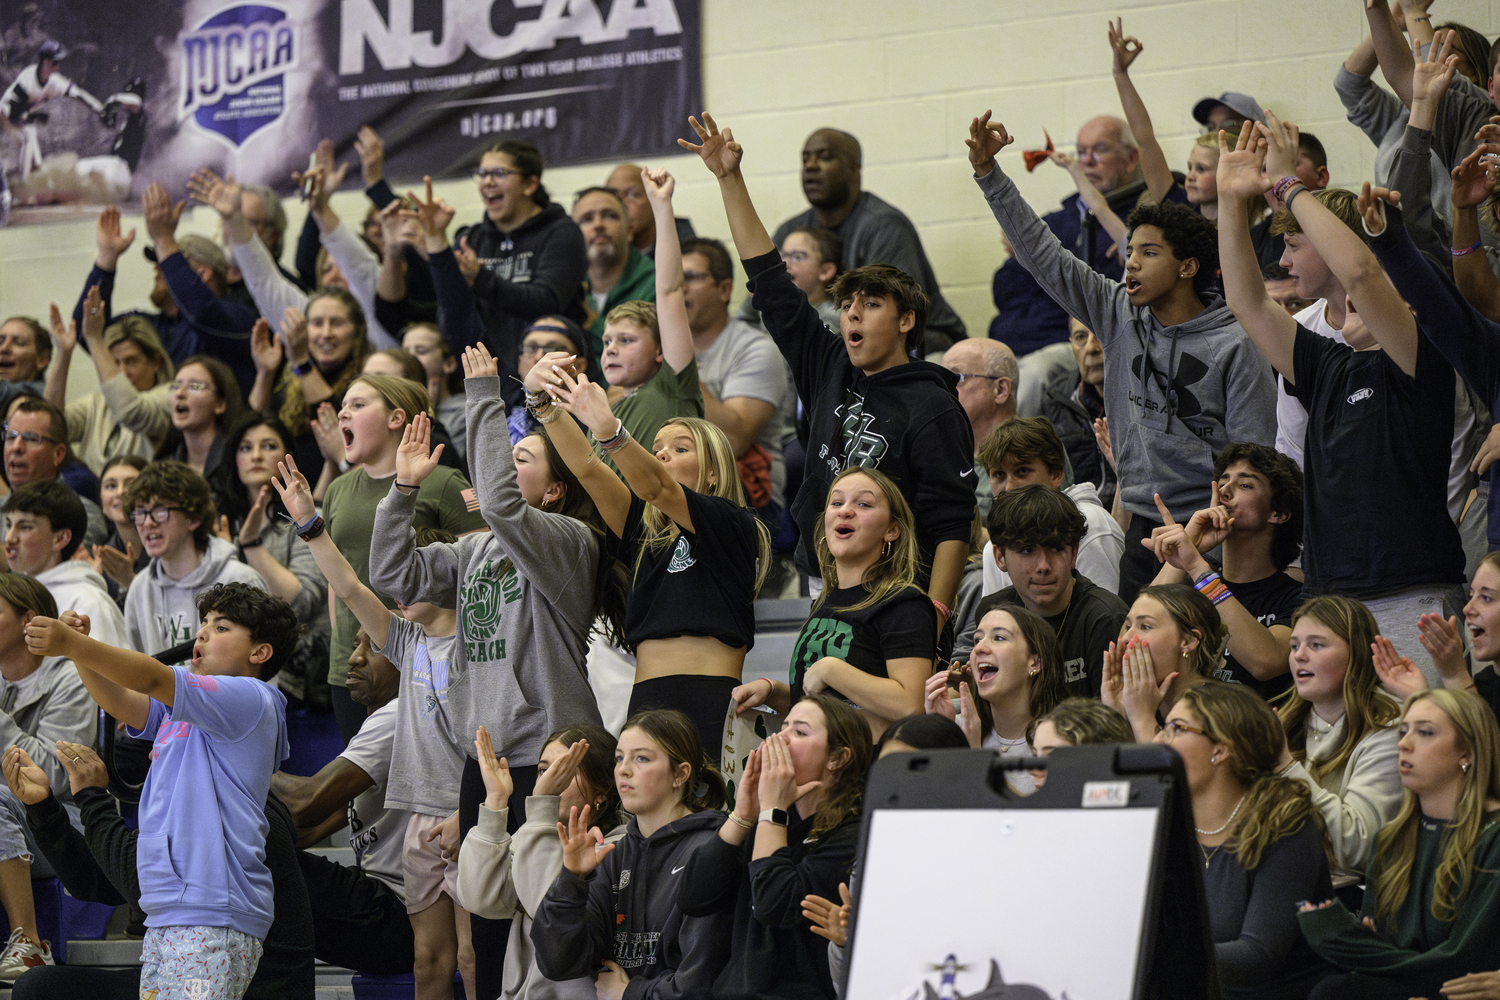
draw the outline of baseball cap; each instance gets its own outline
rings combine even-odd
[[[1210,114],[1214,107],[1220,105],[1228,107],[1242,118],[1264,123],[1264,113],[1258,102],[1251,96],[1236,92],[1226,92],[1217,97],[1206,97],[1195,103],[1192,114],[1195,120],[1204,125],[1208,124]]]
[[[43,42],[38,48],[38,61],[45,59],[59,61],[67,57],[68,51],[58,42],[50,39]]]

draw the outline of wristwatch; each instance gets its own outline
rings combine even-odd
[[[758,817],[758,822],[768,822],[785,827],[788,825],[788,814],[786,810],[775,808],[769,808],[761,811]]]
[[[304,362],[292,365],[290,370],[293,375],[299,377],[307,375],[311,373],[314,367],[314,360],[309,356]]]

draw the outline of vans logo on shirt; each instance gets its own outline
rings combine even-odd
[[[687,538],[680,535],[674,548],[667,572],[672,573],[682,572],[696,564],[696,560],[692,555],[692,550]]]
[[[1347,398],[1347,402],[1352,405],[1369,398],[1373,396],[1374,392],[1372,388],[1367,387],[1359,390],[1352,394]]]

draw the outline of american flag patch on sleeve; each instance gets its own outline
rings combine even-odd
[[[461,491],[461,495],[464,501],[467,512],[477,512],[480,508],[480,503],[477,496],[477,490],[472,488]]]

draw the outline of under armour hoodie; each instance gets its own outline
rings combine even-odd
[[[726,816],[717,810],[702,810],[668,824],[647,837],[641,835],[636,819],[631,819],[625,836],[585,879],[564,868],[539,905],[531,928],[537,968],[552,981],[592,977],[606,958],[619,964],[630,978],[624,997],[669,1000],[706,997],[729,957],[732,914],[722,911],[696,917],[686,916],[678,906],[689,863],[695,852],[717,838]]]
[[[1276,389],[1272,370],[1218,294],[1205,301],[1205,310],[1185,323],[1165,328],[1149,308],[1132,306],[1123,283],[1102,276],[1063,247],[997,165],[985,176],[975,178],[1021,263],[1068,313],[1093,331],[1103,345],[1105,358],[1104,396],[1123,503],[1130,512],[1157,522],[1161,518],[1152,497],[1157,492],[1175,517],[1183,521],[1208,504],[1214,455],[1231,443],[1253,442],[1273,447],[1276,433]]]
[[[417,549],[412,521],[418,495],[404,495],[394,486],[377,508],[370,558],[371,588],[407,605],[421,600],[458,611],[457,638],[449,665],[448,706],[455,733],[472,735],[481,724],[491,733],[497,755],[527,762],[539,758],[547,735],[566,725],[602,722],[584,663],[595,614],[595,582],[600,550],[594,531],[582,521],[529,506],[518,488],[499,377],[466,379],[471,466],[480,510],[491,531],[463,535],[455,543],[435,543]]]
[[[234,545],[211,534],[198,566],[181,580],[173,580],[162,571],[160,558],[152,558],[146,568],[136,575],[126,596],[125,613],[126,634],[133,649],[150,655],[193,640],[201,624],[196,605],[199,595],[217,584],[239,582],[266,590],[266,584],[258,572],[237,559]]]

